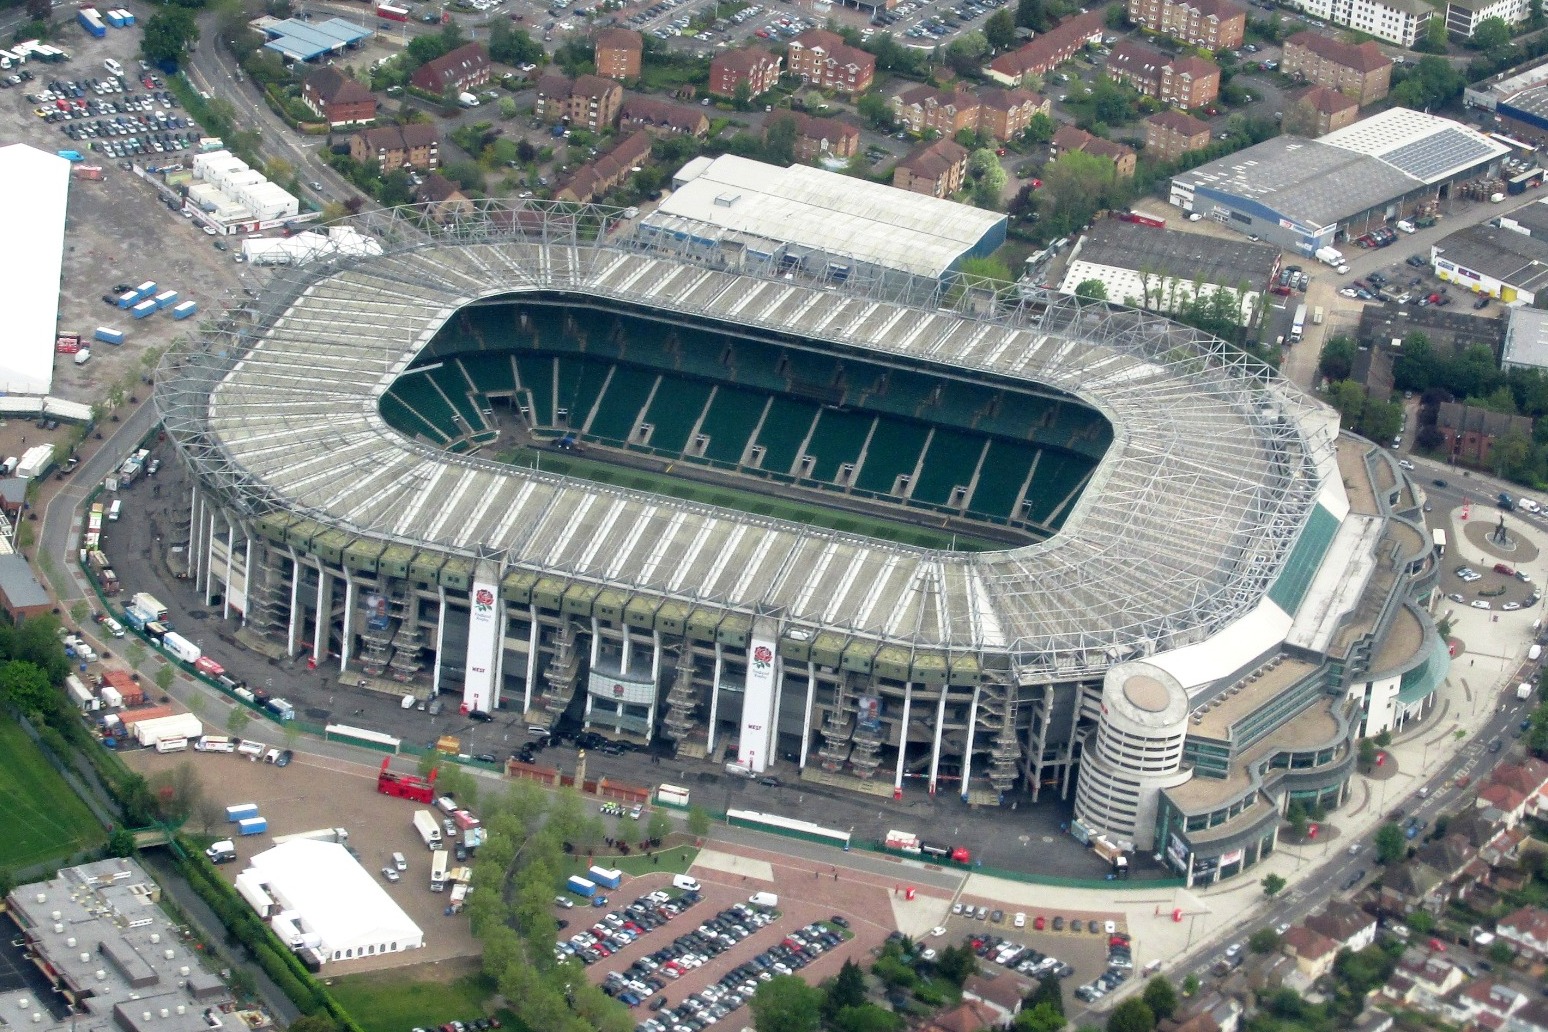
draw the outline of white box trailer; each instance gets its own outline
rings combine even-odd
[[[180,736],[186,739],[196,739],[203,735],[203,725],[198,717],[190,713],[184,713],[137,722],[132,730],[142,747],[154,747],[161,738],[172,738]]]
[[[92,692],[90,688],[75,674],[71,673],[66,676],[66,687],[73,703],[83,712],[89,712],[100,708],[101,703]]]
[[[174,632],[169,631],[163,636],[161,644],[166,651],[187,663],[195,663],[202,655],[202,650],[192,642]]]

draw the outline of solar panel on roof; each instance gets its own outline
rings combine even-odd
[[[1452,128],[1446,129],[1411,143],[1396,148],[1382,155],[1383,160],[1416,177],[1428,181],[1437,178],[1454,169],[1488,158],[1494,152],[1491,147],[1473,136]]]

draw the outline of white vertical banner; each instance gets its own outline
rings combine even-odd
[[[774,706],[778,659],[773,638],[755,634],[750,638],[737,760],[741,764],[760,774],[766,769],[774,736],[775,711]]]
[[[496,635],[498,623],[498,592],[495,582],[475,579],[470,599],[470,618],[463,703],[467,710],[492,711],[496,694],[494,682]]]

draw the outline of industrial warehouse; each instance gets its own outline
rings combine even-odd
[[[872,793],[951,792],[978,806],[1073,797],[1079,828],[1160,853],[1191,882],[1237,875],[1275,847],[1279,815],[1293,798],[1334,808],[1346,798],[1357,736],[1399,727],[1428,712],[1448,654],[1422,604],[1439,574],[1413,490],[1385,452],[1338,431],[1337,414],[1213,339],[1156,317],[1046,293],[990,308],[899,249],[855,265],[843,282],[812,266],[727,269],[721,255],[656,246],[611,210],[479,201],[450,240],[425,241],[426,211],[373,211],[354,225],[383,243],[380,257],[328,257],[280,270],[252,325],[171,351],[157,378],[156,405],[194,483],[185,526],[193,581],[217,614],[242,622],[241,640],[276,655],[302,654],[364,679],[459,695],[469,711],[511,710],[544,727],[566,719],[635,743],[668,742],[680,758],[724,757],[751,774],[787,756],[806,779]]]
[[[1313,140],[1282,135],[1173,177],[1169,202],[1183,210],[1207,216],[1238,232],[1308,255],[1431,203],[1461,181],[1494,174],[1511,151],[1507,145],[1456,121],[1404,108],[1392,108]]]

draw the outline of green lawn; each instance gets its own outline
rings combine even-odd
[[[15,723],[0,720],[0,798],[7,799],[7,834],[0,838],[0,867],[21,868],[67,856],[79,850],[95,847],[104,842],[107,834],[84,803],[50,765],[38,747]]]
[[[768,494],[680,479],[666,473],[656,474],[574,454],[518,447],[500,454],[497,460],[513,465],[533,467],[568,477],[663,495],[813,526],[926,548],[965,551],[981,551],[1005,548],[1006,544],[951,533],[901,520],[896,521],[848,512]],[[769,485],[771,493],[779,491],[778,485]]]
[[[614,856],[595,857],[593,862],[596,866],[619,870],[630,876],[638,876],[655,872],[665,872],[673,874],[685,873],[691,865],[698,850],[690,845],[671,845],[658,852],[659,862],[654,862],[648,855],[634,854],[626,857]],[[564,875],[577,874],[584,875],[589,866],[584,856],[571,856]]]
[[[446,1022],[486,1016],[485,1003],[493,995],[493,988],[483,976],[471,975],[449,982],[405,981],[400,974],[389,971],[343,977],[334,982],[330,989],[335,998],[367,1032],[406,1032],[415,1027],[433,1029]]]

